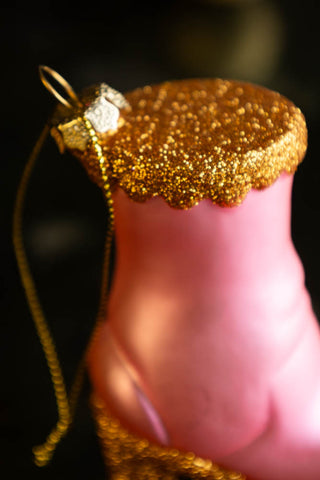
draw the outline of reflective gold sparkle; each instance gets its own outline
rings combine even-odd
[[[108,414],[99,398],[93,396],[92,403],[94,416],[97,424],[97,428],[107,466],[112,480],[177,480],[181,478],[187,478],[191,480],[246,480],[244,475],[226,470],[208,460],[203,459],[192,453],[185,453],[175,449],[162,447],[131,433],[121,426],[119,422]]]
[[[163,197],[172,208],[188,209],[206,197],[222,207],[240,204],[251,188],[258,189],[270,186],[283,172],[293,174],[305,154],[307,143],[307,132],[304,118],[300,110],[284,97],[277,93],[251,84],[217,79],[171,81],[155,86],[148,86],[129,93],[125,96],[132,109],[122,111],[123,125],[112,135],[108,134],[98,135],[108,164],[107,169],[113,190],[119,186],[135,201],[142,202],[154,196]],[[87,149],[85,153],[74,151],[84,164],[91,178],[102,187],[100,169],[93,150]]]

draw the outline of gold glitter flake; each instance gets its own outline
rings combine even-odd
[[[300,110],[284,97],[277,93],[251,84],[218,79],[188,80],[168,82],[158,85],[141,88],[127,94],[126,98],[132,108],[121,112],[123,124],[113,136],[101,134],[99,137],[107,163],[107,170],[113,190],[120,186],[132,200],[140,202],[156,196],[163,197],[172,208],[187,209],[207,198],[222,206],[239,205],[251,188],[260,189],[270,186],[284,171],[292,175],[304,156],[307,145],[307,132],[304,118]],[[94,150],[89,148],[84,153],[74,150],[87,169],[90,176],[101,188],[103,184]]]
[[[53,127],[51,134],[57,141],[58,139],[54,132],[58,130],[61,134],[63,139],[63,143],[67,148],[76,149],[82,151],[86,150],[88,143],[90,139],[89,135],[86,129],[83,124],[82,119],[77,118],[67,123],[59,125],[57,128]]]

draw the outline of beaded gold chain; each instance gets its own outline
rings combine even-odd
[[[84,115],[81,119],[91,139],[91,144],[96,154],[103,181],[103,189],[107,204],[109,215],[108,227],[106,236],[102,274],[100,301],[96,323],[88,345],[78,367],[69,395],[66,388],[61,366],[51,332],[40,303],[35,285],[28,262],[23,239],[22,224],[25,199],[28,185],[34,166],[49,132],[50,126],[46,125],[34,147],[25,167],[18,189],[13,217],[13,241],[17,263],[27,300],[34,323],[46,360],[49,370],[54,391],[58,413],[58,421],[43,444],[33,448],[35,465],[44,466],[50,461],[58,443],[67,433],[73,421],[84,378],[87,351],[105,314],[111,252],[114,227],[114,208],[106,165],[106,161],[95,130],[89,120]],[[70,85],[56,72],[48,67],[40,67],[40,76],[44,84],[55,97],[67,107],[72,109],[77,97]],[[65,90],[69,94],[70,102],[60,95],[44,77],[44,73],[49,73]]]

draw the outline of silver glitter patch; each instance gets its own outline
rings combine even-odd
[[[105,83],[100,84],[100,94],[119,108],[125,108],[129,107],[129,104],[125,98],[122,94]]]
[[[104,133],[109,130],[116,130],[118,125],[118,121],[120,113],[118,107],[106,100],[104,96],[99,96],[90,106],[85,112],[85,117],[89,120],[96,131],[100,133]]]

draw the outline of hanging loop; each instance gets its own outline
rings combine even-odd
[[[75,104],[78,105],[82,105],[77,95],[69,83],[57,72],[51,68],[44,65],[40,65],[39,70],[40,78],[45,87],[52,93],[54,97],[58,99],[58,101],[68,108],[73,109]],[[63,88],[72,102],[71,102],[61,95],[52,85],[47,78],[46,75],[50,76]]]

